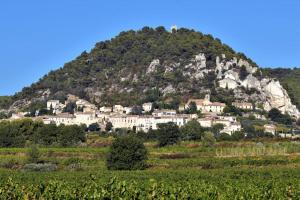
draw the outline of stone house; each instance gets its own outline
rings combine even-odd
[[[211,102],[210,99],[210,95],[206,95],[205,98],[206,99],[189,99],[185,106],[186,110],[189,107],[190,103],[194,102],[196,104],[197,110],[199,110],[203,113],[210,113],[208,112],[217,113],[219,114],[222,113],[226,105],[224,103],[216,102]]]

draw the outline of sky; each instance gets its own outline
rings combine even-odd
[[[24,86],[28,86],[37,81],[51,70],[58,69],[84,51],[89,51],[97,42],[115,37],[119,32],[132,29],[137,30],[145,26],[155,27],[163,25],[168,29],[173,25],[180,27],[190,28],[205,33],[209,33],[218,38],[238,52],[243,52],[260,66],[265,67],[300,67],[300,0],[294,0],[181,0],[42,0],[0,0],[0,95],[11,95],[21,90]]]

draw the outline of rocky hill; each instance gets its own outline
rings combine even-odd
[[[192,97],[196,98],[201,97],[210,92],[213,100],[229,103],[235,100],[244,101],[253,101],[259,106],[268,110],[275,107],[294,116],[299,116],[299,111],[292,102],[287,92],[277,79],[270,78],[268,74],[262,72],[255,63],[244,55],[236,52],[218,39],[210,35],[205,35],[199,32],[182,28],[177,30],[166,31],[164,27],[151,28],[145,27],[138,31],[121,32],[118,36],[108,41],[99,42],[90,52],[84,52],[74,60],[57,70],[51,72],[29,87],[25,88],[11,98],[10,105],[11,110],[23,108],[32,104],[49,99],[64,99],[70,93],[86,99],[98,105],[108,105],[115,104],[132,105],[150,101],[156,102],[160,107],[175,108],[181,103]]]

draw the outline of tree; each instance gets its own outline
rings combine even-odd
[[[141,106],[133,106],[131,112],[131,114],[136,115],[141,115],[143,110]]]
[[[73,114],[74,114],[74,111],[76,108],[77,107],[75,102],[69,102],[63,110],[63,112],[67,112]]]
[[[197,140],[201,139],[202,135],[204,131],[199,122],[195,120],[191,120],[183,126],[182,126],[180,130],[182,138],[185,140]]]
[[[272,121],[283,124],[287,125],[291,125],[292,123],[292,118],[287,114],[282,114],[277,108],[273,108],[269,111],[268,116]]]
[[[160,148],[161,147],[163,146],[176,144],[179,141],[180,137],[180,133],[179,128],[175,123],[171,122],[167,123],[161,124],[158,124],[157,135]]]
[[[202,142],[203,146],[208,147],[213,147],[215,145],[216,141],[215,137],[214,137],[213,133],[209,132],[205,132],[203,137],[202,138]]]
[[[215,137],[219,137],[220,133],[220,131],[224,129],[224,125],[219,123],[218,124],[214,124],[211,129],[211,130],[213,133]]]
[[[110,148],[109,153],[107,157],[106,164],[107,162],[107,168],[110,170],[131,170],[144,169],[146,168],[147,152],[147,151],[142,141],[135,137],[131,135],[127,136],[118,137],[114,142],[113,142]]]
[[[189,114],[193,114],[197,113],[197,106],[195,102],[190,102],[188,107],[187,112]]]
[[[93,123],[89,125],[88,130],[88,131],[93,132],[101,131],[100,130],[100,128],[98,123]]]
[[[58,140],[61,145],[65,147],[66,146],[70,146],[78,144],[79,142],[83,142],[86,140],[85,133],[80,126],[74,125],[67,126],[61,125],[60,127],[59,125],[60,132]]]
[[[108,132],[112,130],[113,126],[111,122],[107,122],[105,127],[105,131]]]
[[[35,143],[41,144],[42,145],[49,146],[53,144],[58,142],[59,128],[54,124],[46,124],[44,125],[36,131],[36,132],[33,139]]]

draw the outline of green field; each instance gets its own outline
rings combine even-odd
[[[96,139],[104,147],[58,148],[40,148],[43,162],[56,164],[58,170],[50,172],[30,172],[23,169],[27,161],[27,148],[6,148],[0,149],[0,199],[300,199],[300,142],[265,140],[260,142],[256,141],[230,142],[219,142],[212,148],[203,147],[200,142],[183,142],[177,145],[160,148],[153,142],[145,143],[149,152],[148,167],[145,171],[110,171],[106,169],[105,158],[108,148],[109,139]]]

